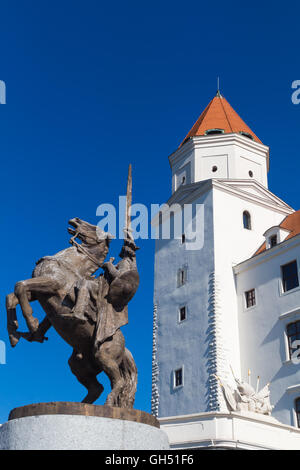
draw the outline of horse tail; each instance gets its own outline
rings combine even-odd
[[[132,408],[134,403],[136,390],[137,386],[137,368],[135,362],[131,353],[126,347],[125,349],[122,361],[119,367],[121,375],[125,383],[118,397],[118,406],[125,408]]]

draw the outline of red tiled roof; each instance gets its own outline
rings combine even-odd
[[[286,240],[291,238],[299,234],[300,232],[300,210],[297,211],[289,215],[284,219],[280,225],[281,228],[290,231],[290,233],[287,237]]]
[[[295,212],[294,212],[286,217],[281,223],[279,227],[286,230],[290,232],[286,238],[285,240],[292,238],[297,235],[300,234],[300,210],[299,210]],[[266,243],[264,242],[254,255],[254,256],[263,252],[266,251]]]
[[[246,124],[234,110],[225,98],[218,93],[211,101],[202,113],[180,145],[181,146],[191,137],[205,135],[206,130],[215,129],[223,129],[225,134],[230,133],[234,133],[245,132],[250,134],[256,142],[262,143],[261,141]]]

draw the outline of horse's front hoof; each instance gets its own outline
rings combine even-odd
[[[15,347],[19,341],[20,337],[20,334],[16,332],[14,333],[9,335],[9,340],[12,347]]]
[[[31,333],[35,333],[38,329],[39,325],[39,323],[38,319],[32,316],[28,318],[27,317],[26,321],[28,328]]]

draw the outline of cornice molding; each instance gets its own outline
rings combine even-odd
[[[262,206],[270,208],[285,215],[288,215],[294,212],[294,209],[272,193],[261,184],[255,180],[226,179],[214,179],[212,185],[221,190],[230,194],[237,195],[248,201],[253,202]],[[259,197],[259,194],[256,195],[240,188],[238,185],[245,186],[256,188],[259,192],[264,194],[266,198]]]
[[[269,147],[247,138],[241,135],[236,133],[230,134],[224,134],[216,136],[198,136],[190,138],[184,145],[176,150],[168,157],[171,168],[175,164],[187,154],[197,148],[206,147],[215,147],[227,145],[231,145],[235,144],[247,150],[251,150],[252,152],[256,153],[261,156],[267,158],[268,169],[269,167]]]
[[[181,207],[185,204],[193,203],[198,198],[213,188],[220,190],[227,193],[238,197],[250,202],[275,211],[283,215],[283,217],[294,212],[294,209],[289,206],[283,201],[272,193],[262,185],[255,180],[225,179],[210,179],[182,186],[181,186],[175,191],[165,204],[171,206],[178,203]],[[263,193],[266,197],[264,198],[236,187],[237,185],[250,186],[258,189],[259,192]],[[157,215],[153,217],[151,222],[154,226],[158,224]]]

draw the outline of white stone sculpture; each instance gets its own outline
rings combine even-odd
[[[229,411],[248,412],[252,412],[267,415],[271,415],[273,407],[270,402],[270,396],[269,383],[259,391],[257,391],[252,387],[250,383],[244,382],[234,377],[236,384],[236,388],[231,387],[231,386],[218,378],[225,400],[227,406]]]

